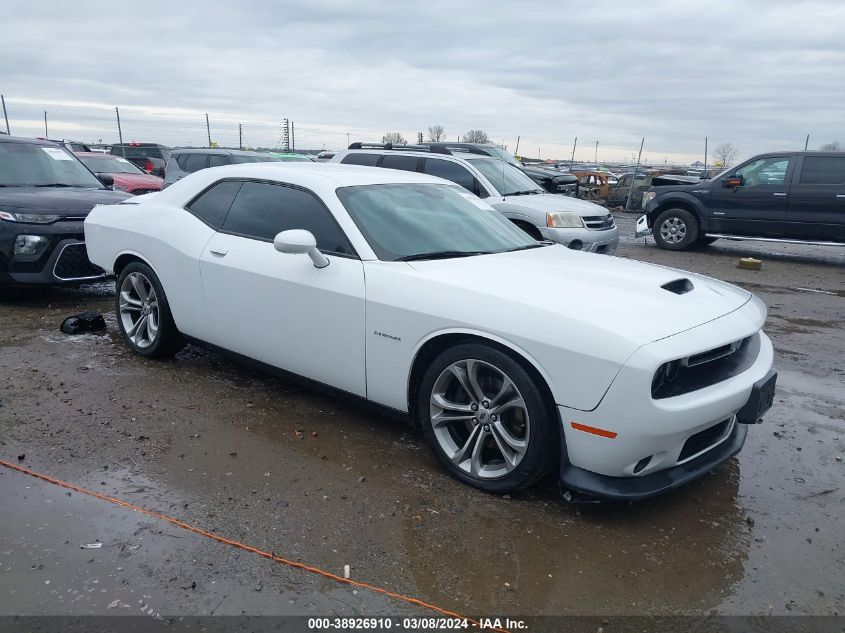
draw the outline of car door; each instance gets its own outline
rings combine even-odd
[[[223,348],[357,395],[366,396],[365,361],[365,306],[363,265],[333,216],[314,193],[294,186],[249,180],[243,182],[219,230],[209,241],[202,255],[200,265],[206,308],[214,339],[207,341]],[[279,232],[290,229],[303,229],[313,232],[320,249],[331,262],[326,268],[317,269],[308,256],[284,254],[274,250],[273,239]]]
[[[788,230],[787,237],[825,241],[845,241],[845,155],[806,155],[799,159],[791,187],[787,214]]]
[[[709,206],[712,214],[711,232],[766,237],[779,237],[785,232],[789,192],[789,181],[794,161],[787,155],[753,159],[730,172],[711,185]],[[727,186],[730,178],[741,178],[740,186]]]

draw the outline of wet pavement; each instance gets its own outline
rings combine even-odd
[[[349,564],[352,576],[466,614],[845,614],[845,326],[845,249],[720,241],[700,251],[674,254],[626,237],[617,255],[691,270],[743,285],[757,293],[771,308],[767,329],[776,346],[779,387],[774,409],[751,431],[743,453],[710,475],[664,497],[636,504],[565,505],[551,480],[512,498],[491,496],[462,485],[441,472],[418,431],[351,403],[263,374],[196,347],[188,347],[173,361],[148,361],[129,353],[117,335],[109,283],[81,289],[24,292],[0,307],[0,457],[53,476],[153,509],[259,548],[340,574]],[[279,565],[128,510],[0,468],[0,614],[48,613],[101,614],[385,614],[420,613],[420,609]],[[109,325],[106,335],[64,336],[58,328],[64,316],[90,309],[103,311]],[[764,259],[763,271],[740,270],[736,261],[747,254]],[[617,219],[624,232],[631,232],[635,215]]]

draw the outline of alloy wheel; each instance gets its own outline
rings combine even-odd
[[[677,217],[669,217],[660,225],[660,233],[663,240],[668,243],[680,243],[686,237],[687,229],[685,222],[681,219]]]
[[[149,279],[139,272],[132,272],[124,278],[119,291],[119,316],[123,330],[131,342],[139,348],[146,348],[152,345],[158,336],[160,319],[158,299],[155,289]]]
[[[498,367],[481,360],[466,359],[452,363],[443,370],[434,383],[430,397],[430,422],[440,448],[456,467],[473,476],[482,479],[496,479],[509,474],[520,464],[528,448],[530,436],[530,420],[526,402],[514,382]]]

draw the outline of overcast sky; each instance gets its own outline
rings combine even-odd
[[[400,131],[410,142],[430,124],[442,123],[450,140],[476,127],[513,150],[520,135],[520,155],[568,158],[577,135],[576,159],[593,160],[597,140],[599,160],[630,159],[645,136],[645,158],[653,162],[703,159],[705,135],[713,146],[733,142],[742,157],[768,150],[802,148],[809,132],[811,149],[833,140],[845,141],[845,3],[765,0],[612,2],[413,1],[192,1],[86,2],[5,0],[0,48],[0,92],[5,95],[13,135],[44,135],[43,111],[47,109],[50,138],[117,141],[114,106],[120,106],[125,140],[200,145],[207,143],[204,116],[209,113],[213,141],[237,146],[239,121],[247,144],[275,145],[285,116],[295,122],[297,147],[342,148],[348,139],[379,141],[385,131]]]

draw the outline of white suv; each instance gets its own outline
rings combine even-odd
[[[570,197],[548,193],[518,169],[506,162],[481,153],[463,152],[439,145],[417,146],[393,146],[389,144],[374,144],[352,143],[347,151],[338,152],[330,161],[346,164],[388,168],[428,174],[446,179],[462,186],[485,201],[537,240],[550,240],[576,250],[613,255],[619,242],[619,232],[610,213],[599,205]]]

